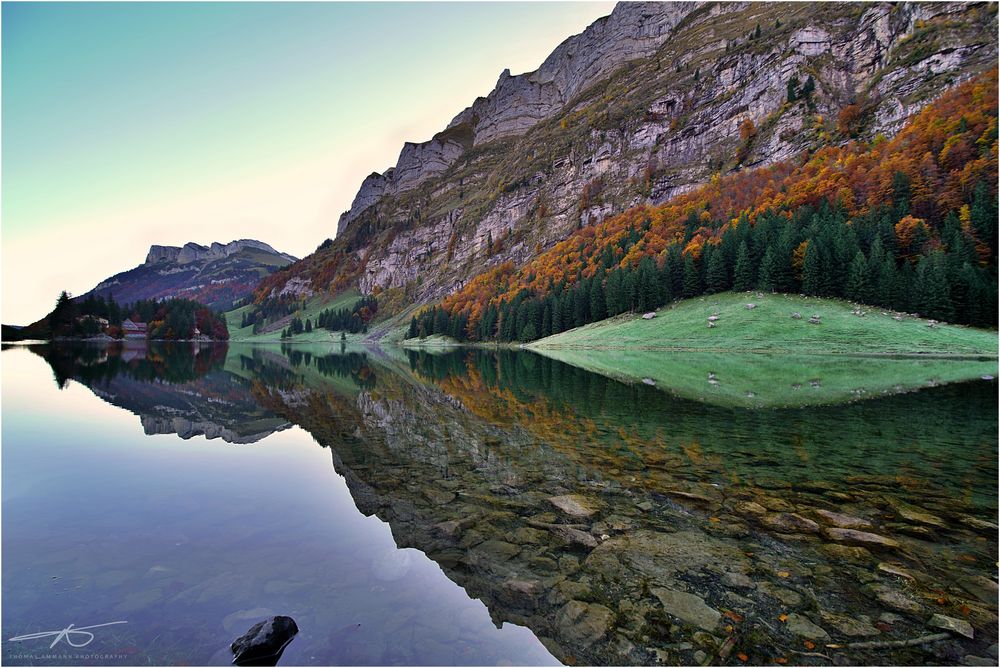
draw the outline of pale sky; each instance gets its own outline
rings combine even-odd
[[[394,165],[404,141],[426,141],[478,96],[488,94],[504,67],[516,74],[535,69],[560,42],[611,11],[613,2],[509,3],[3,3],[2,8],[2,322],[27,325],[50,310],[60,289],[81,295],[106,277],[141,264],[151,244],[172,245],[255,238],[301,258],[334,233],[340,213],[348,208],[364,176]]]

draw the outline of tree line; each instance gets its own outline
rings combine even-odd
[[[83,299],[73,299],[67,291],[62,291],[53,310],[44,320],[47,324],[47,337],[85,337],[103,333],[115,338],[123,338],[122,324],[125,319],[147,324],[146,338],[164,340],[192,339],[199,333],[217,340],[228,340],[229,334],[224,316],[216,313],[203,304],[192,300],[177,298],[161,300],[139,300],[129,305],[121,305],[111,298],[97,295],[90,295]]]
[[[315,325],[309,317],[304,320],[297,316],[290,321],[289,326],[282,330],[281,339],[291,338],[298,334],[312,332],[314,328],[340,332],[361,333],[367,332],[368,324],[378,311],[377,297],[371,296],[366,296],[357,300],[350,308],[332,309],[326,309],[319,314]]]
[[[605,247],[599,271],[587,278],[581,272],[574,281],[551,281],[544,291],[521,290],[512,299],[490,304],[470,330],[468,314],[430,307],[411,320],[408,338],[442,334],[461,340],[530,341],[623,313],[650,311],[675,300],[730,290],[801,293],[821,297],[839,298],[964,324],[991,326],[997,322],[997,275],[995,262],[983,266],[974,238],[966,227],[994,237],[998,214],[997,198],[983,182],[975,188],[966,226],[953,211],[940,223],[939,242],[933,244],[929,225],[909,214],[908,184],[904,177],[897,179],[895,202],[851,219],[843,207],[826,202],[797,209],[789,219],[781,211],[764,211],[752,225],[745,217],[718,236],[718,243],[690,244],[699,221],[690,220],[683,242],[670,245],[660,262],[647,254],[635,265],[620,266],[620,260],[647,230],[633,228],[614,246]]]

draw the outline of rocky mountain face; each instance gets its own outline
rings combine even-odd
[[[350,210],[341,215],[336,241],[260,285],[257,298],[335,292],[349,284],[399,307],[436,300],[493,264],[510,261],[520,264],[576,229],[643,202],[660,203],[717,175],[791,159],[820,146],[896,133],[910,115],[951,86],[997,64],[996,6],[971,3],[620,3],[611,14],[560,45],[536,71],[514,76],[504,70],[492,92],[458,114],[448,127],[426,143],[406,143],[394,168],[365,178]],[[848,106],[853,116],[849,129],[837,120]]]
[[[143,264],[104,280],[83,297],[91,294],[113,298],[122,305],[138,300],[182,297],[202,302],[217,310],[227,310],[233,302],[250,294],[262,278],[295,261],[295,257],[275,250],[267,244],[256,240],[244,239],[225,244],[213,243],[207,247],[191,242],[181,247],[152,245]]]

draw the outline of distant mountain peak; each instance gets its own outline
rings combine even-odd
[[[112,298],[122,304],[129,304],[141,299],[161,299],[181,297],[199,301],[217,310],[229,310],[234,302],[250,294],[263,277],[295,261],[295,257],[276,250],[267,243],[251,239],[239,239],[226,243],[214,242],[207,246],[192,242],[179,246],[151,245],[143,263],[131,269],[116,274],[102,281],[82,298],[92,294]]]
[[[147,265],[156,264],[162,262],[171,262],[179,264],[186,264],[199,261],[217,259],[237,253],[248,248],[256,249],[285,258],[290,262],[295,261],[295,257],[278,251],[266,243],[251,239],[238,239],[225,244],[214,242],[207,247],[194,242],[188,242],[182,247],[175,246],[151,245],[145,261]]]

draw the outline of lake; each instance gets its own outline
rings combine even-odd
[[[301,630],[280,659],[282,665],[479,665],[765,663],[815,664],[953,664],[995,659],[997,636],[997,383],[997,360],[816,359],[655,353],[619,365],[650,370],[642,380],[617,373],[613,354],[543,356],[529,351],[356,349],[322,346],[15,346],[3,351],[3,662],[12,665],[229,665],[229,643],[265,616],[291,615]],[[107,623],[85,647],[20,635]],[[936,614],[975,630],[907,647],[900,642],[942,632]]]

